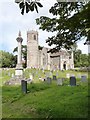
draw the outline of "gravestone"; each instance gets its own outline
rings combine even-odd
[[[9,71],[8,76],[10,76],[10,72]]]
[[[21,80],[21,88],[23,93],[27,93],[27,81],[23,80]]]
[[[65,81],[65,78],[62,78],[62,81]]]
[[[51,78],[49,77],[47,77],[47,83],[50,84],[51,84]]]
[[[49,77],[52,78],[52,72],[49,72]]]
[[[70,85],[72,86],[76,86],[76,79],[73,75],[71,78],[70,76]]]
[[[36,71],[36,76],[38,73],[38,71]]]
[[[12,73],[12,78],[14,78],[14,73]]]
[[[81,74],[79,74],[78,73],[77,78],[81,78]]]
[[[53,76],[53,80],[57,80],[57,78],[54,74]]]
[[[86,75],[82,75],[81,78],[81,82],[86,82],[87,80],[87,76]]]
[[[56,74],[57,78],[59,75],[58,71]]]
[[[33,71],[32,75],[34,79],[34,77],[35,75]]]
[[[29,77],[31,82],[33,80],[33,76],[30,72],[30,76]]]
[[[63,80],[59,78],[57,80],[57,85],[63,85]]]
[[[68,72],[66,75],[67,78],[70,78],[70,74]]]

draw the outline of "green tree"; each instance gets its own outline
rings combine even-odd
[[[74,66],[77,67],[81,67],[81,54],[82,54],[81,50],[77,49],[78,50],[74,51]]]
[[[81,67],[88,67],[89,63],[88,65],[88,57],[90,57],[86,54],[81,54],[81,63],[80,61]]]
[[[45,16],[41,16],[41,17],[36,19],[37,25],[40,25],[39,29],[45,30],[49,32],[56,32],[56,34],[51,37],[47,37],[49,38],[45,41],[47,42],[49,46],[54,45],[56,46],[54,48],[49,51],[53,52],[58,51],[63,47],[67,49],[70,49],[73,44],[78,41],[83,37],[90,37],[90,6],[90,2],[85,3],[81,2],[59,2],[54,4],[49,11],[49,12],[54,16],[51,18]],[[90,40],[89,38],[88,40]]]
[[[2,68],[7,67],[11,68],[16,66],[17,58],[16,56],[15,56],[11,53],[3,51],[0,51],[0,67]]]

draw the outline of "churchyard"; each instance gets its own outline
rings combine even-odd
[[[44,70],[28,69],[22,71],[24,72],[23,77],[26,81],[27,79],[27,94],[23,93],[22,89],[21,88],[22,86],[18,84],[4,84],[9,80],[15,76],[15,70],[13,69],[7,69],[0,71],[0,86],[2,86],[2,117],[5,118],[51,118],[87,118],[88,116],[88,82],[90,79],[87,72],[67,71],[52,71]],[[2,79],[2,83],[1,81]]]

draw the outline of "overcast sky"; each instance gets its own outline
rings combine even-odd
[[[15,47],[17,46],[17,42],[16,39],[18,36],[19,29],[21,31],[23,39],[23,44],[26,44],[27,38],[26,39],[27,35],[26,34],[28,30],[37,30],[39,34],[39,45],[44,46],[48,46],[45,42],[45,41],[48,37],[49,36],[53,35],[53,33],[49,33],[45,31],[39,30],[39,26],[35,24],[37,23],[36,22],[35,19],[43,15],[48,16],[53,16],[48,12],[51,6],[53,6],[56,1],[57,0],[40,0],[44,7],[43,8],[39,8],[39,13],[36,13],[36,11],[32,12],[30,12],[27,14],[21,15],[20,10],[18,4],[17,5],[14,1],[16,0],[0,0],[0,50],[4,50],[10,52],[12,52]],[[84,40],[78,43],[78,48],[82,50],[83,53],[88,53],[88,47],[87,45],[83,45],[84,41]]]

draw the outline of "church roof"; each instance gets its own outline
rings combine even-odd
[[[68,53],[68,52],[64,50],[60,50],[59,52],[53,53],[52,52],[51,57],[57,56],[57,57],[62,55],[69,56],[71,55]]]

